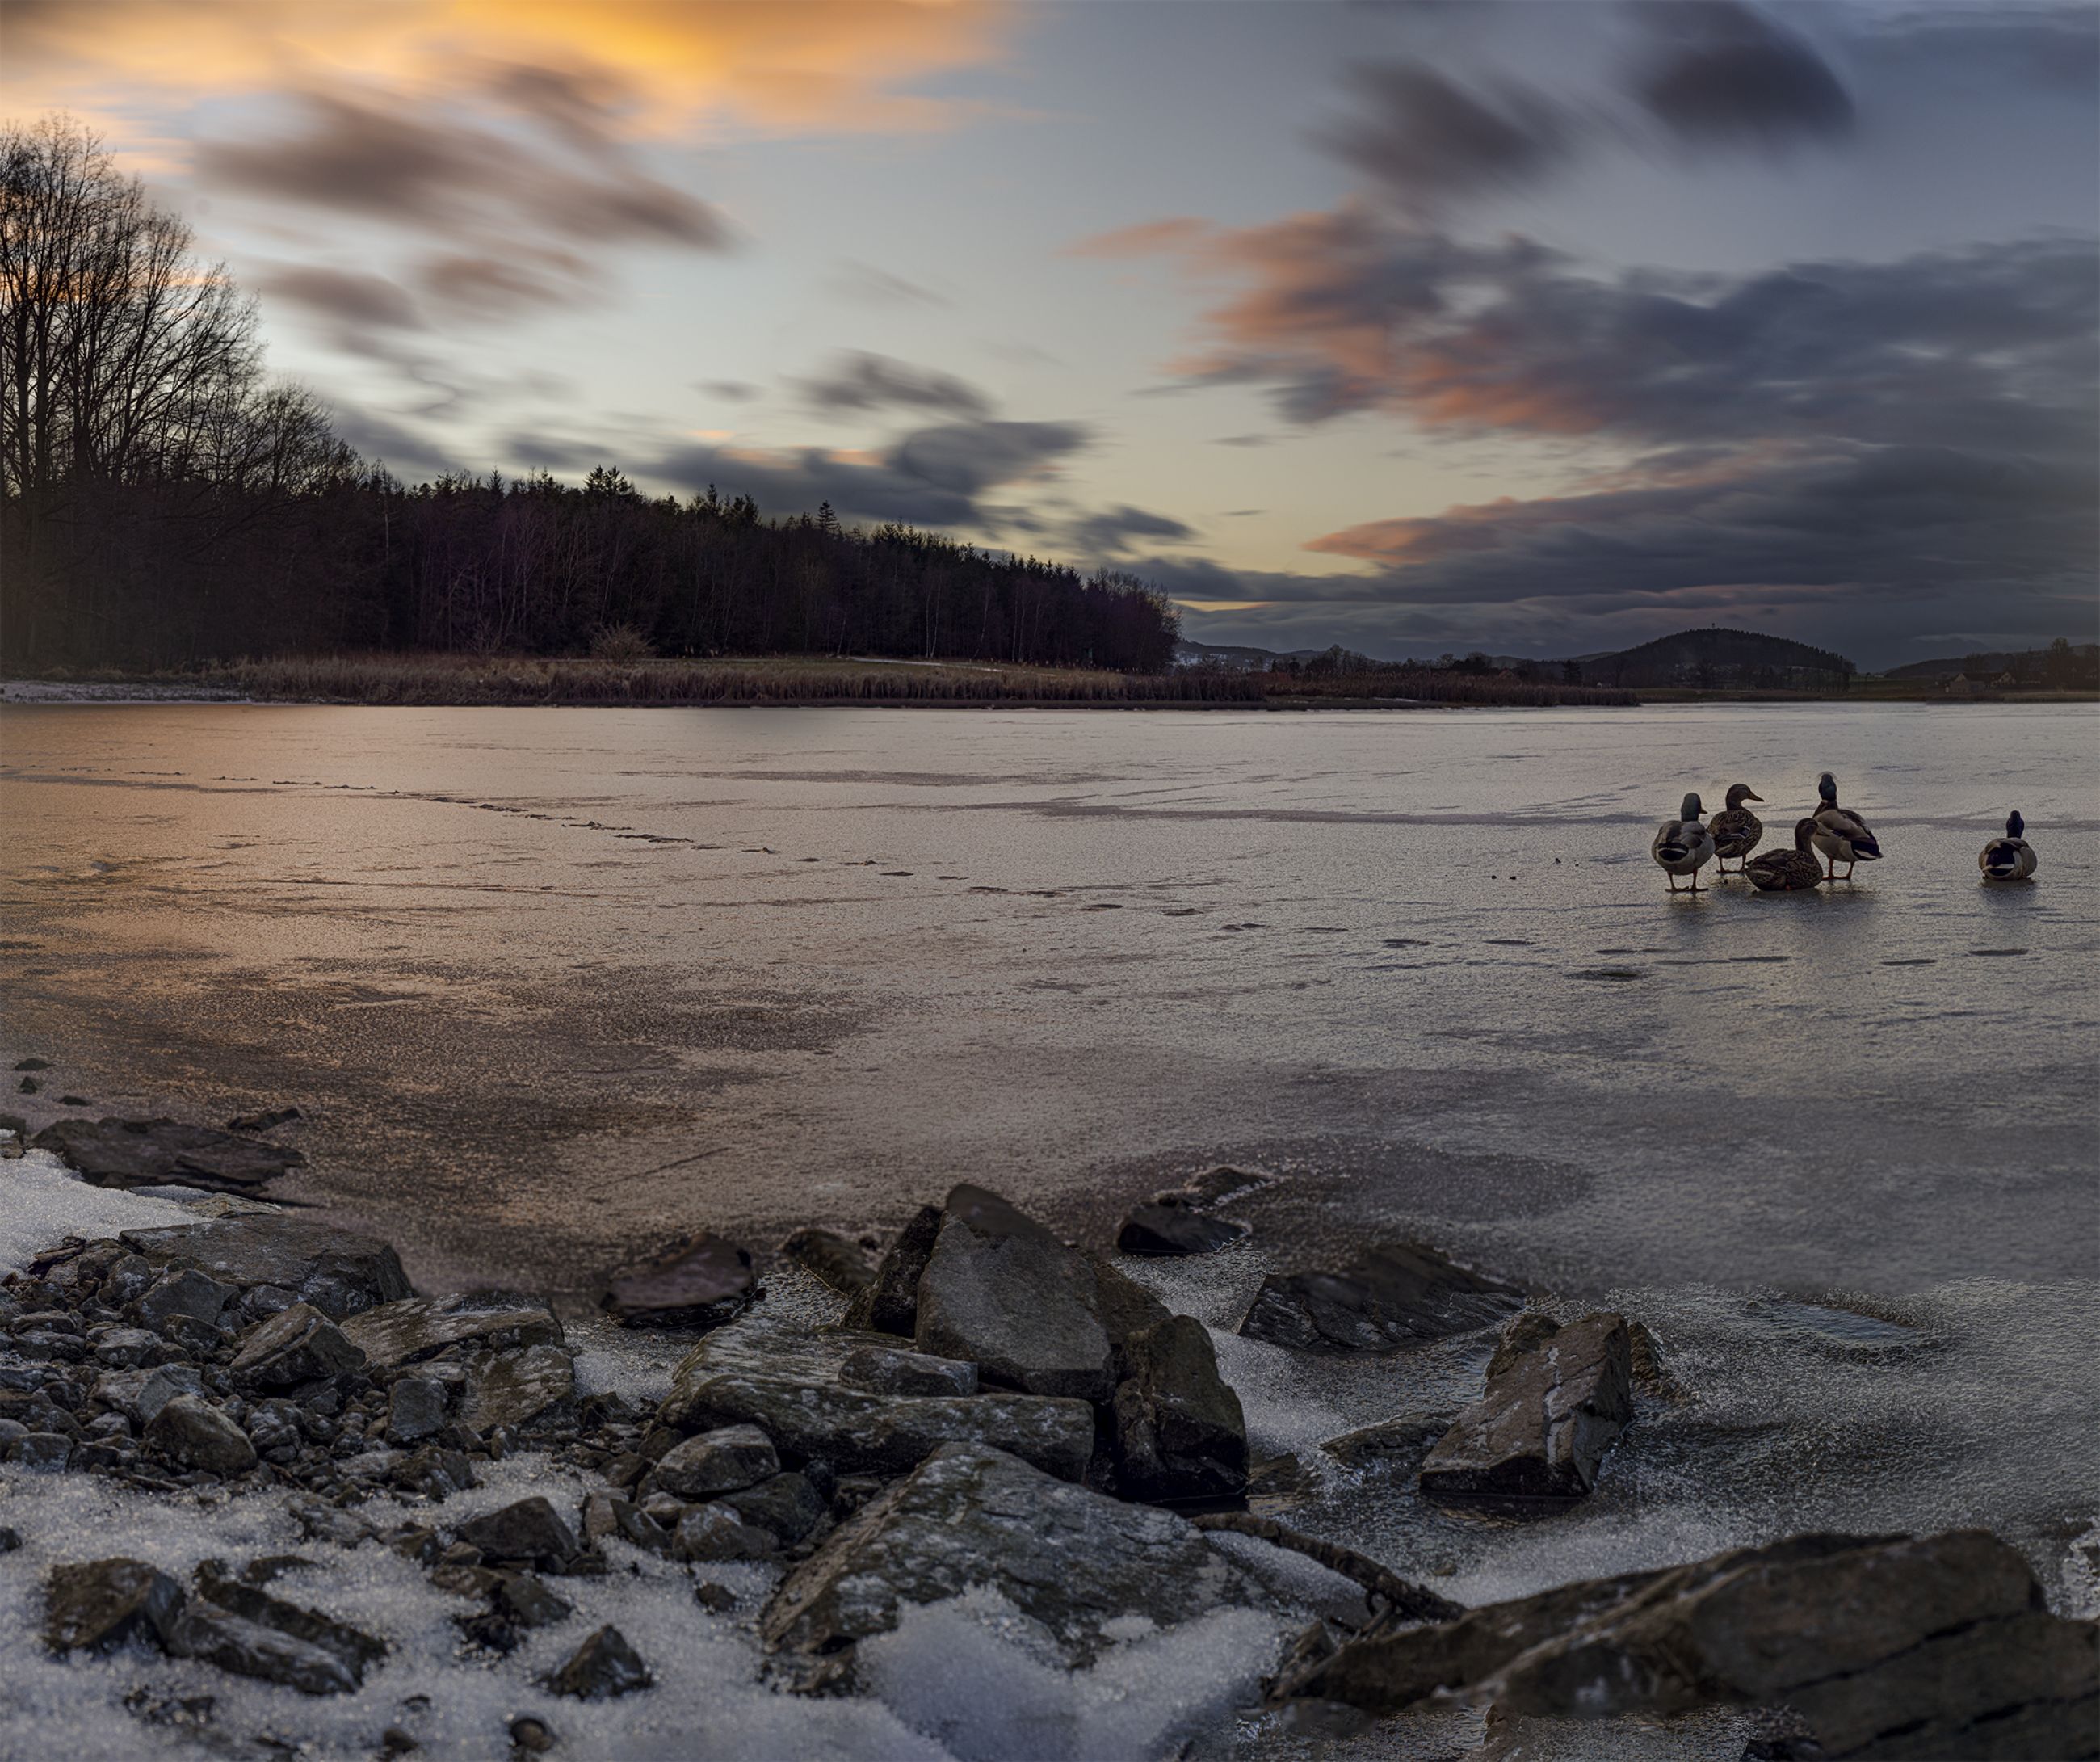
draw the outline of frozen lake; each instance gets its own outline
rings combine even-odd
[[[2058,1593],[2082,1596],[2071,1544],[2095,1519],[2095,1026],[2100,895],[2091,706],[1785,706],[1344,715],[929,711],[615,711],[57,705],[3,710],[7,1056],[53,1060],[32,1124],[62,1095],[212,1120],[258,1104],[297,1103],[311,1165],[280,1189],[372,1222],[426,1280],[476,1277],[576,1292],[636,1246],[704,1225],[765,1241],[796,1222],[888,1225],[959,1177],[983,1181],[1099,1241],[1130,1199],[1208,1162],[1250,1161],[1289,1177],[1252,1207],[1255,1248],[1149,1274],[1229,1329],[1269,1262],[1331,1253],[1374,1234],[1421,1234],[1573,1306],[1608,1300],[1651,1320],[1700,1394],[1692,1407],[1632,1431],[1582,1515],[1499,1539],[1377,1489],[1329,1486],[1305,1512],[1410,1558],[1441,1553],[1467,1601],[1818,1523],[1879,1529],[1979,1521],[2023,1541]],[[1827,767],[1889,853],[1850,886],[1756,898],[1741,884],[1671,899],[1646,846],[1683,793],[1746,782],[1766,799],[1767,845],[1785,841]],[[1283,1449],[1478,1384],[1473,1357],[1341,1371],[1229,1340],[1226,1364],[1268,1448]],[[1974,856],[2017,806],[2042,861],[2034,886],[1985,888]],[[1882,1336],[1816,1307],[1836,1301],[1910,1330]]]

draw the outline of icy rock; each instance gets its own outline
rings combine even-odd
[[[485,1433],[503,1427],[522,1429],[569,1410],[575,1392],[574,1359],[565,1346],[540,1343],[513,1351],[486,1351],[471,1354],[463,1361],[466,1385],[461,1416],[470,1429]]]
[[[673,1538],[673,1555],[682,1561],[704,1562],[757,1560],[775,1552],[779,1541],[770,1530],[748,1521],[726,1504],[710,1502],[689,1506],[678,1520]]]
[[[434,1376],[403,1376],[390,1385],[385,1437],[389,1443],[398,1446],[410,1443],[441,1430],[449,1421],[452,1400],[457,1391],[454,1384]]]
[[[616,1537],[644,1551],[658,1554],[669,1553],[673,1537],[662,1524],[633,1501],[607,1492],[595,1491],[587,1495],[584,1517],[585,1539],[592,1545],[609,1537]]]
[[[1235,1497],[1246,1486],[1247,1452],[1245,1420],[1238,1397],[1220,1376],[1208,1330],[1190,1318],[1177,1316],[1132,1338],[1123,1349],[1129,1375],[1115,1389],[1113,1404],[1118,1485],[1127,1495],[1149,1499]]]
[[[1507,1508],[1512,1511],[1579,1498],[1594,1488],[1604,1454],[1633,1416],[1630,1341],[1624,1317],[1600,1313],[1557,1329],[1549,1323],[1529,1347],[1498,1358],[1501,1369],[1491,1368],[1484,1399],[1462,1412],[1423,1462],[1418,1482],[1424,1495],[1439,1502]]]
[[[1412,1473],[1431,1447],[1449,1431],[1458,1415],[1454,1410],[1439,1412],[1405,1415],[1369,1425],[1323,1442],[1319,1447],[1349,1468],[1361,1470],[1374,1467],[1403,1468]]]
[[[203,1395],[205,1392],[201,1374],[194,1365],[171,1364],[158,1367],[146,1374],[128,1405],[134,1419],[142,1427],[149,1424],[167,1401],[179,1394]],[[120,1400],[112,1404],[121,1407],[126,1404]],[[105,1378],[97,1392],[110,1380]]]
[[[748,1421],[758,1426],[792,1460],[818,1459],[848,1472],[903,1473],[940,1444],[972,1441],[1007,1450],[1065,1479],[1083,1474],[1094,1443],[1094,1412],[1084,1402],[1007,1393],[957,1397],[886,1396],[846,1385],[840,1378],[844,1360],[862,1349],[889,1347],[889,1337],[842,1329],[814,1331],[793,1323],[753,1315],[709,1334],[680,1362],[658,1416],[665,1426],[683,1433]]]
[[[465,1522],[458,1527],[459,1539],[479,1549],[491,1561],[524,1563],[558,1572],[580,1551],[581,1544],[570,1525],[544,1496],[534,1495]]]
[[[717,1429],[686,1438],[672,1448],[657,1463],[653,1474],[654,1486],[683,1500],[695,1501],[745,1488],[780,1472],[780,1464],[773,1442],[756,1425],[743,1424]]]
[[[748,1524],[753,1524],[770,1532],[779,1543],[789,1546],[806,1538],[827,1515],[827,1502],[809,1477],[797,1471],[778,1474],[746,1489],[724,1493],[715,1502],[735,1512]]]
[[[142,1366],[165,1345],[157,1334],[143,1328],[121,1327],[110,1330],[95,1340],[92,1355],[100,1362],[115,1368],[135,1368]]]
[[[335,1323],[315,1305],[301,1301],[255,1325],[243,1338],[240,1349],[227,1369],[236,1383],[250,1389],[290,1389],[361,1369],[366,1355]]]
[[[750,1252],[708,1232],[701,1232],[651,1259],[622,1270],[613,1278],[600,1303],[621,1325],[707,1330],[733,1319],[752,1301],[757,1286]]]
[[[1513,1318],[1502,1329],[1485,1374],[1489,1384],[1560,1331],[1560,1323],[1544,1311],[1527,1309]]]
[[[376,1478],[382,1476],[394,1486],[437,1502],[477,1486],[470,1459],[461,1451],[430,1444],[405,1457],[399,1451],[387,1450],[368,1452],[340,1464],[346,1473]]]
[[[136,1560],[114,1558],[54,1567],[47,1580],[44,1641],[54,1651],[105,1650],[138,1637],[163,1645],[186,1600],[180,1584],[156,1568]]]
[[[866,1347],[849,1354],[840,1365],[840,1380],[849,1386],[885,1394],[933,1396],[970,1396],[979,1392],[979,1376],[975,1364],[898,1348]]]
[[[165,1402],[143,1430],[143,1442],[152,1454],[178,1468],[204,1471],[223,1476],[237,1475],[256,1465],[257,1454],[247,1434],[214,1405],[196,1394],[179,1394]]]
[[[1493,1325],[1522,1305],[1521,1294],[1509,1286],[1458,1265],[1435,1248],[1413,1243],[1374,1245],[1351,1265],[1338,1270],[1273,1274],[1265,1278],[1238,1331],[1243,1335],[1318,1354],[1379,1353]]]
[[[75,1451],[73,1439],[62,1433],[31,1431],[15,1438],[7,1449],[7,1460],[27,1471],[39,1473],[58,1473],[72,1465]]]
[[[855,1296],[844,1319],[848,1327],[911,1337],[915,1333],[918,1288],[942,1222],[940,1207],[924,1206],[905,1225],[878,1265],[871,1283]]]
[[[1119,1381],[1131,1374],[1124,1354],[1129,1340],[1169,1319],[1171,1313],[1150,1291],[1120,1270],[1106,1256],[1082,1250],[1094,1273],[1102,1323],[1110,1343],[1116,1379]]]
[[[155,1265],[180,1258],[193,1261],[218,1278],[242,1287],[268,1285],[283,1288],[336,1321],[383,1303],[408,1297],[411,1291],[396,1254],[387,1244],[312,1220],[285,1214],[234,1216],[204,1223],[125,1231],[121,1239],[128,1247]]]
[[[777,1251],[783,1259],[805,1270],[834,1291],[851,1299],[873,1283],[876,1272],[859,1244],[838,1233],[820,1228],[805,1227],[796,1230],[781,1242]]]
[[[1105,1402],[1112,1393],[1111,1351],[1093,1266],[1034,1220],[989,1190],[964,1183],[951,1190],[935,1244],[919,1284],[915,1339],[920,1350],[975,1362],[985,1380],[1037,1394]]]
[[[615,1697],[651,1686],[651,1678],[642,1658],[616,1627],[607,1625],[590,1635],[563,1663],[546,1679],[547,1686],[555,1694],[589,1700]]]
[[[385,1643],[333,1618],[271,1596],[258,1588],[201,1572],[196,1597],[191,1599],[169,1632],[166,1649],[174,1655],[202,1659],[230,1672],[285,1685],[310,1695],[351,1692],[361,1685],[366,1667],[386,1655]]]
[[[123,1188],[174,1184],[227,1193],[252,1190],[306,1161],[298,1151],[227,1133],[165,1120],[128,1120],[107,1116],[97,1121],[77,1117],[60,1119],[41,1130],[31,1142],[35,1147],[55,1151],[93,1185]]]
[[[1246,1225],[1207,1216],[1188,1205],[1180,1195],[1165,1194],[1153,1201],[1132,1207],[1119,1226],[1116,1246],[1120,1252],[1146,1256],[1183,1256],[1213,1252],[1242,1239],[1249,1234]]]
[[[513,1349],[562,1342],[562,1329],[551,1309],[540,1304],[492,1303],[461,1296],[429,1299],[407,1297],[367,1309],[347,1319],[342,1331],[365,1355],[367,1374],[377,1380],[387,1380],[407,1367],[456,1348]]]
[[[168,1270],[136,1300],[135,1311],[143,1327],[157,1331],[165,1329],[170,1321],[180,1317],[215,1327],[223,1311],[240,1296],[238,1289],[194,1268]]]
[[[1261,1606],[1263,1596],[1240,1569],[1183,1519],[1154,1507],[1130,1504],[1051,1477],[1003,1451],[969,1445],[946,1445],[839,1529],[778,1588],[759,1620],[764,1642],[808,1688],[838,1681],[852,1665],[839,1655],[862,1639],[895,1628],[905,1608],[946,1601],[979,1585],[999,1592],[1041,1627],[1068,1667],[1089,1665],[1110,1644],[1116,1627],[1139,1617],[1166,1629],[1227,1606]]]

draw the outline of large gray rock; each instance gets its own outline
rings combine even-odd
[[[655,1486],[682,1500],[696,1501],[748,1487],[780,1472],[780,1464],[772,1440],[755,1424],[740,1424],[699,1433],[675,1445],[659,1460],[652,1475]]]
[[[380,1304],[408,1297],[411,1290],[397,1256],[387,1244],[311,1219],[285,1214],[231,1217],[202,1223],[123,1232],[121,1242],[153,1265],[176,1260],[191,1260],[216,1277],[243,1287],[267,1285],[288,1292],[337,1321]]]
[[[1094,1270],[1084,1256],[994,1193],[965,1183],[950,1191],[938,1237],[919,1284],[915,1338],[920,1350],[977,1363],[985,1380],[1038,1394],[1105,1402],[1113,1389],[1112,1355]]]
[[[918,1287],[941,1227],[943,1214],[938,1206],[923,1206],[905,1225],[876,1266],[871,1283],[854,1296],[844,1319],[852,1327],[911,1337],[915,1333]]]
[[[563,1342],[560,1321],[545,1305],[459,1296],[430,1299],[407,1297],[365,1309],[346,1321],[343,1334],[364,1354],[368,1374],[383,1382],[412,1364],[462,1348],[510,1349]]]
[[[170,1321],[180,1316],[215,1327],[224,1310],[240,1296],[238,1288],[196,1268],[169,1268],[135,1300],[135,1314],[146,1328],[164,1330]]]
[[[574,1359],[565,1346],[536,1344],[516,1350],[476,1352],[461,1360],[466,1382],[460,1418],[470,1429],[484,1433],[501,1425],[522,1429],[569,1412],[575,1396]]]
[[[580,1550],[582,1544],[570,1525],[545,1496],[531,1496],[463,1523],[457,1530],[460,1539],[479,1549],[488,1561],[525,1564],[558,1573]]]
[[[753,1314],[708,1335],[680,1362],[658,1415],[664,1424],[688,1433],[746,1422],[758,1425],[792,1460],[820,1460],[845,1471],[902,1473],[944,1442],[973,1442],[1005,1449],[1063,1478],[1077,1480],[1083,1473],[1095,1440],[1093,1410],[1083,1402],[1001,1393],[955,1397],[887,1396],[843,1382],[843,1366],[858,1351],[893,1346],[892,1337],[842,1329],[813,1331],[795,1322]]]
[[[1410,1242],[1374,1245],[1349,1265],[1338,1270],[1270,1275],[1265,1278],[1238,1331],[1243,1335],[1311,1352],[1332,1354],[1380,1353],[1495,1324],[1523,1305],[1522,1293],[1503,1283],[1458,1265],[1433,1248]]]
[[[840,1680],[851,1667],[847,1649],[862,1639],[894,1628],[906,1607],[942,1601],[981,1585],[999,1592],[1043,1628],[1068,1666],[1084,1667],[1107,1648],[1114,1624],[1140,1616],[1166,1629],[1224,1606],[1261,1606],[1263,1595],[1234,1563],[1182,1518],[1154,1507],[1129,1504],[1055,1479],[999,1451],[956,1444],[943,1447],[839,1529],[779,1586],[760,1617],[761,1636],[805,1687]]]
[[[860,1244],[836,1232],[817,1227],[803,1227],[794,1231],[780,1243],[777,1252],[783,1259],[801,1267],[833,1290],[851,1299],[874,1283],[875,1270]]]
[[[186,1600],[183,1588],[174,1579],[147,1563],[123,1557],[55,1566],[47,1579],[44,1640],[54,1651],[104,1650],[135,1639],[164,1646]]]
[[[1132,1208],[1119,1225],[1116,1247],[1120,1252],[1145,1256],[1177,1257],[1214,1252],[1242,1241],[1250,1233],[1247,1225],[1209,1215],[1189,1204],[1184,1195],[1170,1192]]]
[[[1365,1636],[1278,1680],[1277,1695],[1341,1701],[1383,1716],[1444,1693],[1495,1704],[1509,1716],[1582,1719],[1666,1716],[1714,1705],[1790,1707],[1807,1721],[1823,1755],[1834,1758],[2090,1757],[2100,1754],[2100,1627],[2050,1615],[2023,1557],[1984,1531],[1954,1531],[1922,1539],[1803,1535],[1665,1570],[1568,1585],[1529,1599],[1475,1610],[1452,1622]]]
[[[365,1353],[317,1307],[302,1301],[255,1325],[243,1338],[240,1349],[227,1369],[236,1382],[252,1389],[291,1389],[360,1369],[366,1362]]]
[[[1594,1488],[1605,1452],[1633,1416],[1629,1330],[1623,1316],[1599,1313],[1555,1330],[1550,1323],[1530,1347],[1498,1359],[1481,1401],[1462,1412],[1423,1460],[1418,1480],[1423,1494],[1441,1503],[1500,1508],[1513,1512],[1578,1499]]]
[[[198,1658],[233,1673],[285,1685],[311,1695],[352,1692],[361,1685],[366,1667],[385,1655],[385,1643],[324,1615],[279,1599],[257,1588],[214,1574],[199,1574],[199,1595],[190,1601],[170,1629],[166,1648],[174,1655]]]
[[[708,1232],[701,1232],[646,1261],[629,1267],[614,1276],[601,1304],[622,1325],[707,1330],[733,1319],[754,1299],[757,1286],[752,1256],[748,1250]]]
[[[938,1357],[902,1348],[866,1347],[849,1354],[840,1363],[840,1379],[851,1386],[883,1394],[932,1396],[969,1396],[979,1393],[980,1382],[977,1366],[965,1362]]]
[[[143,1440],[149,1452],[176,1468],[228,1476],[241,1473],[256,1464],[257,1453],[246,1433],[217,1407],[199,1395],[179,1394],[165,1402],[143,1430]]]
[[[96,1120],[75,1117],[56,1120],[30,1141],[37,1147],[54,1150],[91,1184],[120,1188],[170,1184],[223,1192],[250,1191],[306,1161],[298,1151],[253,1138],[167,1120],[126,1120],[112,1116]]]
[[[587,1699],[611,1698],[651,1686],[651,1677],[642,1659],[617,1628],[608,1625],[593,1632],[545,1681],[554,1694]]]
[[[1247,1477],[1247,1447],[1243,1411],[1237,1394],[1221,1378],[1208,1331],[1191,1318],[1176,1317],[1156,1325],[1125,1344],[1123,1356],[1129,1374],[1116,1388],[1113,1404],[1118,1485],[1127,1495],[1148,1499],[1232,1498],[1245,1491]]]

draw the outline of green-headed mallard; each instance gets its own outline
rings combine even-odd
[[[1979,854],[1979,864],[1987,881],[2015,881],[2031,879],[2039,864],[2035,853],[2024,839],[2024,822],[2018,810],[2007,817],[2005,836],[1992,839]]]
[[[1714,857],[1714,842],[1707,828],[1701,822],[1703,810],[1699,795],[1693,793],[1684,796],[1678,819],[1661,824],[1652,843],[1652,856],[1670,876],[1670,891],[1677,892],[1675,877],[1688,874],[1692,878],[1691,891],[1699,891],[1696,876],[1698,869]]]
[[[1760,841],[1763,831],[1762,821],[1740,805],[1745,801],[1761,802],[1764,799],[1740,783],[1727,788],[1725,810],[1713,815],[1708,827],[1714,843],[1718,875],[1725,875],[1727,859],[1737,859],[1740,872],[1743,863]]]
[[[1755,889],[1762,892],[1812,890],[1824,880],[1823,868],[1811,848],[1818,827],[1813,817],[1804,817],[1795,824],[1793,849],[1770,850],[1757,855],[1745,864],[1744,872]]]
[[[1827,771],[1820,775],[1818,786],[1821,805],[1813,815],[1818,828],[1812,841],[1829,861],[1827,879],[1836,881],[1835,863],[1842,860],[1848,864],[1846,879],[1849,881],[1858,860],[1877,861],[1882,856],[1878,842],[1866,824],[1858,815],[1838,806],[1835,776]]]

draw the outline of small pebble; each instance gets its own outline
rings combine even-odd
[[[518,1750],[531,1754],[541,1754],[551,1749],[555,1741],[554,1732],[542,1721],[528,1715],[514,1720],[510,1725],[509,1733],[512,1742]]]

